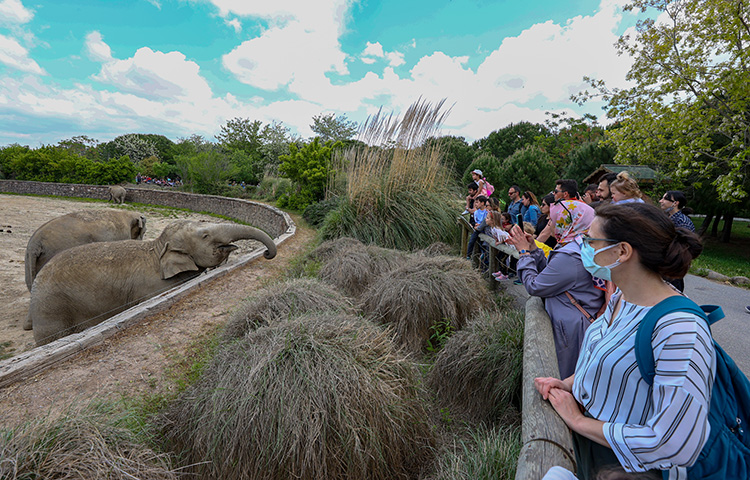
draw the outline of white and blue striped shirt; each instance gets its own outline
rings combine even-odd
[[[695,315],[684,312],[675,312],[664,316],[656,324],[652,338],[656,372],[652,389],[642,377],[638,368],[634,350],[636,333],[641,321],[650,308],[629,303],[623,300],[618,316],[608,325],[619,293],[615,294],[603,315],[587,329],[576,367],[572,393],[592,417],[605,422],[602,432],[625,470],[632,472],[655,469],[668,470],[670,480],[687,478],[686,468],[695,462],[708,436],[710,428],[707,417],[716,364],[716,356],[706,322]]]

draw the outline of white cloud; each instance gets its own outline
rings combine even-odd
[[[162,6],[160,1],[158,0],[147,0],[147,2],[151,4],[158,9],[161,10]]]
[[[14,39],[0,34],[0,62],[14,69],[29,73],[40,75],[45,74],[44,70],[32,59],[29,56],[29,51]]]
[[[23,5],[19,0],[2,0],[0,3],[0,24],[24,24],[29,22],[33,17],[33,12],[25,7]]]
[[[223,57],[223,65],[242,82],[266,90],[276,90],[285,86],[292,86],[296,82],[299,88],[304,88],[301,84],[310,78],[317,82],[324,79],[326,73],[332,71],[346,75],[345,55],[340,49],[337,38],[333,32],[323,32],[310,29],[300,21],[291,21],[281,27],[272,27],[263,32],[261,36],[244,42]]]
[[[94,61],[103,62],[111,61],[113,59],[110,47],[104,42],[101,34],[97,31],[93,31],[86,35],[85,42],[86,50],[89,58]]]
[[[378,42],[372,43],[368,41],[365,48],[362,53],[363,56],[383,58],[385,54],[382,45]]]
[[[374,64],[379,59],[386,59],[388,62],[388,66],[395,67],[405,64],[404,54],[399,52],[385,52],[380,42],[370,43],[372,42],[367,42],[366,46],[362,53],[361,61],[367,64]]]
[[[236,33],[240,33],[242,29],[242,25],[239,20],[235,18],[236,19],[226,20],[225,22],[226,24],[234,29]]]
[[[153,99],[159,99],[172,102],[176,101],[195,102],[212,97],[211,89],[204,78],[200,76],[199,67],[195,62],[187,60],[184,54],[177,52],[164,53],[152,50],[147,47],[142,47],[136,51],[135,55],[131,58],[123,60],[113,59],[103,64],[100,72],[93,77],[99,81],[115,86],[125,92]]]

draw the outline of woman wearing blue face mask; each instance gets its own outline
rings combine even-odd
[[[669,479],[686,478],[686,469],[695,461],[708,436],[707,415],[716,360],[707,323],[692,314],[680,311],[667,314],[657,321],[652,338],[656,372],[651,388],[641,376],[634,353],[635,337],[640,322],[653,306],[670,296],[679,295],[662,277],[678,278],[684,276],[691,262],[703,250],[700,240],[694,233],[678,228],[655,206],[638,203],[621,205],[604,205],[599,207],[581,248],[582,261],[587,271],[600,278],[610,278],[618,287],[605,312],[586,331],[574,375],[563,380],[548,378],[535,378],[536,388],[553,406],[574,433],[579,478],[593,478],[601,467],[614,466],[628,472],[647,472],[655,478],[662,478],[662,470],[667,470]],[[553,478],[566,478],[558,470]]]

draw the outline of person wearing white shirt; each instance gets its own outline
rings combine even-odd
[[[603,314],[586,331],[574,375],[562,380],[548,377],[535,379],[535,387],[551,404],[574,433],[579,479],[594,479],[600,468],[608,465],[626,472],[647,472],[655,478],[662,478],[661,471],[666,470],[670,480],[687,478],[687,468],[695,462],[708,437],[709,427],[707,416],[716,364],[716,356],[706,322],[691,313],[675,312],[664,316],[657,321],[652,339],[656,374],[651,387],[642,377],[635,358],[634,339],[640,322],[651,307],[668,297],[680,294],[661,277],[681,277],[688,270],[691,260],[703,250],[698,236],[683,229],[676,230],[672,223],[657,207],[642,203],[629,203],[622,205],[605,205],[598,208],[581,252],[583,264],[592,275],[612,281],[619,287]],[[546,480],[566,478],[564,470],[557,468],[547,473]]]

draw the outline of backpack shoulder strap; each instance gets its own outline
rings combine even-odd
[[[709,324],[714,322],[709,321],[711,314],[707,315],[696,303],[686,297],[679,295],[666,298],[650,309],[641,322],[636,333],[635,344],[635,354],[638,367],[643,378],[649,385],[653,385],[653,379],[655,375],[655,363],[651,338],[657,321],[662,317],[670,313],[681,311],[692,313],[706,320]],[[717,309],[721,311],[720,307],[715,308],[712,313]],[[723,311],[720,316],[723,318]]]

